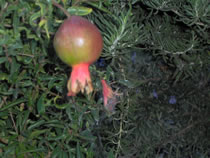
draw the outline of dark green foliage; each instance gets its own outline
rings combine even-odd
[[[103,36],[104,42],[104,47],[101,59],[90,67],[95,92],[90,96],[80,94],[76,97],[68,98],[66,86],[71,69],[60,61],[56,55],[52,44],[53,36],[59,26],[66,17],[62,10],[56,7],[51,0],[1,0],[0,7],[0,157],[7,158],[51,158],[61,157],[114,158],[135,158],[142,157],[149,158],[153,157],[162,158],[184,157],[201,158],[210,157],[210,17],[210,0],[115,0],[75,1],[68,0],[56,1],[71,14],[84,15],[98,26]],[[115,112],[111,116],[106,113],[103,106],[102,87],[100,81],[103,77],[118,94],[118,102],[115,108]]]

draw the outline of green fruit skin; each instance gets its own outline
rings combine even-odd
[[[83,17],[77,16],[71,16],[70,18],[66,19],[63,23],[59,28],[55,35],[53,43],[55,50],[57,54],[62,61],[68,65],[72,66],[83,63],[91,64],[98,59],[101,53],[103,46],[103,40],[101,34],[96,26]]]

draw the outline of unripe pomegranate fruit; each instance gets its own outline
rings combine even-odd
[[[93,91],[92,83],[89,70],[89,65],[96,61],[99,57],[101,53],[103,46],[103,42],[101,34],[96,26],[83,17],[77,16],[71,16],[70,18],[66,19],[63,23],[59,28],[55,35],[53,43],[56,53],[63,62],[72,67],[72,70],[70,78],[67,84],[68,92],[67,96],[75,96],[80,90],[83,94],[85,90],[87,94]]]

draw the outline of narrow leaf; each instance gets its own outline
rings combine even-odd
[[[92,12],[92,8],[83,7],[73,6],[67,9],[67,11],[72,15],[76,15],[81,16],[90,14]]]

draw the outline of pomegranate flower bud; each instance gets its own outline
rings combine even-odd
[[[117,103],[117,97],[116,99],[117,93],[113,92],[111,88],[111,87],[108,86],[105,80],[101,80],[102,85],[103,89],[103,96],[104,106],[105,110],[109,113],[114,113],[115,107],[115,106]]]

